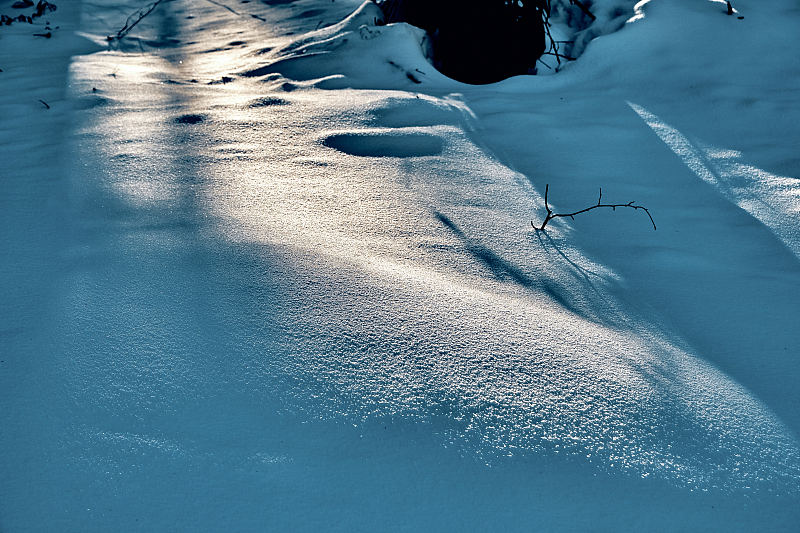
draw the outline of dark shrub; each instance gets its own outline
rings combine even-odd
[[[514,75],[529,73],[545,49],[545,35],[542,14],[547,0],[532,0],[524,2],[520,0],[383,0],[379,4],[385,15],[387,23],[406,22],[426,30],[432,39],[435,67],[447,76],[468,83],[478,84],[495,82]]]

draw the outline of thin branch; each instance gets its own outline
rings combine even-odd
[[[157,0],[143,7],[138,11],[128,17],[124,26],[114,35],[107,36],[107,41],[120,41],[129,32],[142,20],[156,9],[164,0]]]
[[[558,43],[556,43],[551,33],[549,19],[545,24],[545,29],[547,37],[550,42],[550,49],[544,54],[555,55],[556,59],[559,66],[561,63],[561,59],[560,57]]]
[[[244,14],[240,12],[235,10],[227,5],[217,0],[206,0],[209,2],[230,12],[236,15],[241,17],[245,17],[250,16],[248,17],[254,18],[263,22],[266,22],[266,19],[258,15],[252,14]]]
[[[216,0],[207,0],[207,1],[232,13],[238,16],[242,16],[242,14],[230,7]]]
[[[547,50],[542,53],[542,56],[547,55],[554,56],[557,63],[556,70],[559,70],[562,64],[562,59],[566,61],[574,61],[575,58],[562,53],[560,45],[565,44],[574,44],[574,41],[568,41],[556,40],[552,34],[550,17],[551,9],[550,0],[544,1],[544,9],[542,9],[542,19],[546,40],[548,44]],[[579,7],[587,13],[594,20],[595,18],[583,4],[578,3]],[[552,71],[552,67],[540,59],[538,61],[544,65]]]
[[[543,52],[542,55],[552,55],[557,57],[558,58],[565,59],[569,61],[573,61],[577,59],[576,58],[569,56],[566,55],[562,53],[552,52]]]
[[[570,4],[571,3],[578,6],[581,11],[589,17],[592,21],[596,21],[596,16],[592,14],[590,10],[579,0],[570,0]]]
[[[555,40],[551,32],[550,16],[549,1],[546,8],[548,9],[543,10],[543,25],[549,45],[548,49],[542,55],[554,55],[559,67],[561,64],[561,55],[559,51],[558,41]]]
[[[574,220],[575,215],[581,214],[597,208],[610,208],[614,211],[619,207],[627,207],[636,210],[643,210],[649,218],[655,231],[656,225],[652,216],[646,207],[636,204],[632,201],[624,204],[605,204],[601,203],[602,199],[602,188],[600,188],[600,192],[597,204],[591,206],[571,213],[555,213],[550,209],[548,201],[549,184],[546,184],[545,195],[545,206],[547,214],[541,226],[537,228],[531,220],[531,226],[538,231],[544,231],[548,222],[554,218],[561,217],[569,217]]]

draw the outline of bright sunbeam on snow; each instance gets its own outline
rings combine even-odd
[[[645,6],[653,0],[639,0],[639,2],[635,4],[634,9],[634,16],[628,19],[626,23],[632,23],[645,18]]]
[[[692,142],[678,130],[641,106],[628,101],[629,106],[639,115],[658,136],[698,177],[717,188],[723,195],[771,229],[800,260],[800,179],[776,175],[742,161],[742,154],[734,150],[720,149]]]
[[[318,406],[318,415],[327,418],[354,410],[364,417],[404,416],[425,419],[427,409],[445,403],[452,412],[451,442],[489,460],[502,454],[557,453],[587,457],[600,468],[618,469],[694,487],[731,489],[799,477],[795,467],[772,469],[770,460],[737,461],[742,475],[730,475],[732,457],[716,450],[735,450],[736,457],[798,458],[796,442],[768,408],[724,374],[664,338],[664,333],[645,319],[625,310],[607,289],[617,275],[570,250],[571,261],[594,270],[596,282],[577,276],[576,267],[519,239],[518,220],[528,210],[527,188],[515,173],[481,151],[464,133],[462,119],[474,117],[472,110],[449,106],[450,99],[419,99],[398,93],[347,90],[309,97],[300,94],[283,96],[284,104],[263,112],[271,122],[270,128],[250,109],[226,116],[226,129],[254,146],[272,145],[277,148],[215,165],[210,201],[229,239],[298,249],[312,267],[314,283],[293,296],[298,307],[313,301],[316,308],[309,316],[288,311],[294,332],[293,373],[324,380],[345,398]],[[313,119],[336,129],[318,129],[288,145],[279,141],[283,131],[302,131]],[[435,111],[442,124],[409,129],[402,124],[429,119]],[[365,127],[370,121],[393,126],[393,131]],[[563,273],[551,273],[550,262],[562,264]]]

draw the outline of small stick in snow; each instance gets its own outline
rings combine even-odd
[[[245,17],[248,15],[237,11],[230,7],[217,0],[207,0],[207,1],[224,9],[225,9],[234,14],[241,17]],[[249,16],[262,22],[266,22],[266,19],[258,15],[254,14],[249,14]]]
[[[43,100],[41,99],[37,100],[44,105],[47,110],[48,108],[48,111],[51,107]]]
[[[567,60],[572,61],[576,60],[576,58],[560,53],[556,52],[545,52],[541,55],[551,55],[556,56],[557,60],[559,60],[559,64],[562,58]]]
[[[596,16],[592,14],[590,10],[579,0],[570,0],[570,3],[577,5],[581,11],[589,17],[592,21],[596,21]]]
[[[546,184],[545,195],[545,207],[547,211],[547,216],[540,227],[536,227],[531,220],[531,226],[537,231],[544,231],[547,224],[551,219],[559,217],[571,217],[574,221],[574,216],[597,208],[604,207],[610,208],[615,211],[617,207],[627,207],[637,210],[641,209],[648,215],[655,231],[656,225],[649,211],[646,207],[634,204],[633,201],[623,204],[602,204],[602,187],[600,190],[600,194],[596,205],[571,213],[555,213],[549,208],[548,200],[549,184]]]
[[[158,7],[158,5],[164,0],[157,0],[143,7],[140,10],[128,17],[124,26],[114,35],[107,36],[107,40],[110,42],[115,40],[120,41],[129,32],[142,20]]]

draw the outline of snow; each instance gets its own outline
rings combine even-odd
[[[443,77],[428,62],[425,34],[406,24],[381,25],[378,7],[353,1],[164,2],[113,47],[106,41],[141,4],[63,2],[47,19],[55,29],[50,40],[30,36],[41,28],[20,24],[0,28],[0,141],[4,149],[0,325],[0,447],[0,529],[7,531],[299,530],[790,531],[797,528],[800,490],[799,393],[800,169],[797,158],[800,60],[792,50],[800,12],[791,0],[777,0],[768,8],[743,0],[729,17],[724,3],[707,1],[594,2],[598,20],[575,31],[577,60],[545,76],[521,76],[487,86],[470,86]],[[534,230],[544,217],[544,185],[554,211],[577,211],[602,199],[648,206],[659,230],[639,211],[599,209]],[[562,6],[553,17],[564,35],[575,12]]]

